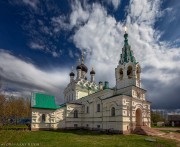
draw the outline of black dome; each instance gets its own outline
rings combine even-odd
[[[95,71],[92,69],[90,73],[91,74],[95,74]]]
[[[86,64],[85,66],[82,62],[82,64],[77,66],[76,69],[80,69],[85,72],[87,73],[88,69],[86,66]]]
[[[82,71],[86,72],[87,74],[88,68],[85,66],[87,65],[81,64]]]
[[[77,69],[81,69],[81,65],[79,65],[75,68]]]
[[[73,76],[74,76],[76,75],[72,72],[68,75]]]

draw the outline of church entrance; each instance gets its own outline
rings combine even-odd
[[[136,126],[141,126],[142,124],[142,111],[139,107],[136,111]]]

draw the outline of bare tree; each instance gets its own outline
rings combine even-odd
[[[22,118],[29,118],[30,116],[30,99],[28,98],[21,98],[23,97],[16,98],[12,96],[10,97],[5,97],[4,95],[0,95],[0,124],[17,124],[18,120]]]

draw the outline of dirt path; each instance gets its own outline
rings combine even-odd
[[[180,133],[172,132],[168,132],[161,135],[158,135],[154,134],[154,136],[157,136],[162,137],[168,139],[173,139],[178,141],[179,142],[178,146],[180,146]],[[152,128],[159,131],[161,130],[165,130],[174,131],[180,130],[180,128]]]
[[[180,127],[174,127],[176,128],[172,127],[161,127],[159,128],[154,128],[152,129],[161,130],[172,130],[173,131],[180,130]]]

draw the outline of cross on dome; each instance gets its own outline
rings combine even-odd
[[[126,25],[124,28],[125,32],[126,35],[127,29]]]

